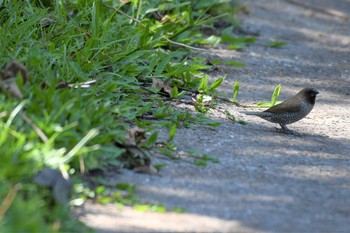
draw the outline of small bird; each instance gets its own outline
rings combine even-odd
[[[303,88],[300,92],[293,96],[287,99],[281,103],[274,106],[262,112],[251,112],[247,111],[241,112],[247,115],[253,115],[258,116],[268,121],[273,123],[277,123],[281,126],[283,131],[288,132],[293,132],[285,125],[296,122],[300,120],[309,114],[313,108],[315,103],[316,96],[319,92],[313,88]]]

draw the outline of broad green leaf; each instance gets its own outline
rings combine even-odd
[[[118,183],[114,186],[117,188],[123,190],[127,190],[131,188],[133,188],[133,186],[127,183]]]
[[[195,165],[204,167],[207,166],[207,161],[201,159],[197,159],[192,162],[195,164]]]
[[[212,35],[208,37],[203,40],[200,40],[199,43],[202,44],[209,44],[215,46],[217,46],[221,41],[221,37],[215,36],[216,35]]]
[[[159,53],[161,57],[160,61],[156,67],[154,74],[156,76],[161,76],[165,70],[166,67],[169,63],[172,58],[178,55],[179,54],[175,53],[163,54]]]
[[[171,97],[175,99],[178,98],[179,92],[178,94],[178,89],[175,85],[174,87],[172,87],[171,91],[170,95],[171,93]]]
[[[135,210],[143,212],[148,211],[152,210],[151,209],[151,206],[149,205],[138,205],[140,204],[134,206],[134,208]]]
[[[225,110],[225,113],[228,119],[234,122],[235,122],[235,117],[227,110]]]
[[[158,169],[156,170],[161,170],[165,168],[167,165],[165,164],[154,164],[154,166],[153,164],[154,168]]]
[[[206,93],[208,89],[208,77],[209,79],[208,75],[205,75],[205,76],[201,78],[200,84],[198,90],[201,93]]]
[[[213,163],[218,163],[219,161],[220,160],[216,158],[208,155],[204,155],[204,157],[203,155],[201,159],[208,161],[215,162]]]
[[[223,64],[223,61],[218,59],[214,59],[210,60],[210,63],[214,65],[218,65]]]
[[[229,44],[228,49],[233,50],[240,50],[246,48],[246,44],[244,43],[236,43],[231,45],[230,46]]]
[[[97,199],[99,204],[105,205],[110,203],[114,202],[114,199],[112,197],[106,196],[102,196]]]
[[[177,128],[176,124],[173,124],[170,130],[169,135],[168,141],[172,141],[176,133],[177,129]]]
[[[261,102],[257,103],[257,106],[262,107],[266,107],[266,108],[274,106],[276,103],[280,103],[278,102],[278,98],[280,93],[281,88],[281,84],[280,84],[276,86],[273,93],[271,97],[271,102]]]
[[[237,123],[244,125],[245,125],[249,124],[245,121],[241,120],[237,120]]]
[[[138,211],[144,212],[145,211],[149,211],[158,213],[162,213],[166,212],[166,208],[164,206],[158,205],[146,205],[136,204],[138,205],[134,205],[134,209]]]
[[[233,102],[236,102],[236,99],[239,92],[239,82],[236,80],[234,85],[232,99]]]
[[[103,194],[101,193],[105,192],[105,187],[101,185],[99,186],[95,189],[96,194]]]
[[[279,48],[287,45],[288,44],[287,42],[277,41],[272,41],[267,43],[267,47],[275,48]]]
[[[147,26],[142,30],[142,34],[140,36],[139,40],[138,47],[142,47],[146,45],[148,44],[146,43],[148,43],[150,39],[149,33],[150,29],[149,31],[149,26]]]
[[[181,91],[177,96],[177,98],[179,98],[183,97],[186,93],[186,91]]]
[[[272,95],[271,102],[271,106],[274,106],[278,100],[280,93],[281,88],[281,84],[278,84],[275,88],[273,93]]]
[[[184,208],[180,207],[176,207],[172,209],[172,212],[179,213],[185,213],[186,211]]]
[[[224,80],[226,76],[225,76],[221,78],[220,78],[213,82],[209,88],[209,91],[214,92],[217,90]]]
[[[248,45],[254,43],[256,40],[256,38],[252,37],[235,37],[228,35],[226,35],[222,37],[223,42],[235,44],[243,44]]]
[[[159,88],[153,87],[146,87],[146,89],[154,93],[158,93],[161,89],[159,86]]]
[[[228,65],[236,67],[245,67],[245,64],[243,63],[238,62],[234,61],[226,61],[225,64]]]
[[[246,46],[255,42],[256,40],[256,38],[252,37],[235,37],[228,35],[224,35],[222,38],[224,43],[229,43],[231,44],[227,47],[230,49],[242,49],[246,47]]]
[[[152,133],[148,139],[147,143],[150,145],[154,145],[156,142],[158,138],[158,132],[156,131]]]
[[[173,149],[163,148],[159,148],[158,150],[163,154],[171,158],[177,158],[177,156],[176,151],[172,150]]]
[[[257,103],[257,106],[261,107],[268,108],[272,106],[272,103],[270,102],[261,102]]]
[[[220,126],[221,124],[220,122],[212,120],[213,119],[208,118],[203,114],[196,114],[195,118],[195,122],[199,124],[207,125],[212,126]]]

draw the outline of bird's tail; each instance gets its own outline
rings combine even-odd
[[[253,115],[261,117],[268,117],[272,114],[268,112],[264,112],[250,111],[241,111],[239,112],[247,115]]]

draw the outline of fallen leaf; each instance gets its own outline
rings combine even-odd
[[[152,78],[152,87],[155,88],[161,88],[159,89],[163,88],[164,84],[164,81],[160,79]]]
[[[115,141],[115,145],[120,148],[124,148],[125,152],[119,157],[119,161],[120,161],[124,164],[124,168],[132,169],[136,167],[143,166],[147,166],[151,164],[151,160],[149,155],[146,151],[146,150],[141,148],[136,145],[127,145],[126,143],[122,144]]]
[[[2,91],[7,93],[14,98],[21,99],[23,98],[23,95],[19,89],[16,83],[12,80],[7,80],[1,81],[0,79],[0,87]]]
[[[136,167],[132,170],[138,173],[143,173],[153,175],[157,175],[158,173],[158,171],[154,166],[150,165],[145,165],[147,166],[142,166]]]
[[[0,90],[4,92],[9,94],[11,96],[18,99],[22,99],[24,97],[23,96],[14,79],[13,78],[17,76],[18,73],[21,73],[22,78],[24,83],[28,82],[28,72],[26,68],[23,64],[14,61],[10,61],[0,73]]]
[[[138,127],[135,127],[128,130],[128,134],[126,136],[126,144],[129,145],[137,145],[140,141],[145,139],[145,130],[142,129]]]
[[[161,89],[159,90],[163,89],[163,91],[169,95],[170,96],[171,96],[171,92],[172,88],[169,84],[165,83],[164,81],[160,79],[152,78],[152,87],[154,88]]]
[[[165,93],[169,94],[170,97],[171,95],[171,91],[172,89],[170,85],[166,84],[165,84],[163,88],[164,92],[167,92]]]
[[[250,14],[251,12],[251,10],[248,6],[244,5],[238,10],[244,14]]]
[[[20,72],[22,76],[23,80],[24,83],[28,82],[28,72],[25,66],[22,64],[18,62],[14,61],[10,61],[6,66],[4,70],[5,71],[0,72],[0,79],[3,80],[9,79],[18,76],[16,75]]]

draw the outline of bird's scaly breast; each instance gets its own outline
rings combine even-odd
[[[302,103],[301,101],[300,111],[296,112],[286,112],[272,115],[270,120],[268,120],[275,123],[284,124],[290,124],[300,120],[310,113],[311,109],[312,111],[313,106],[303,101]]]

